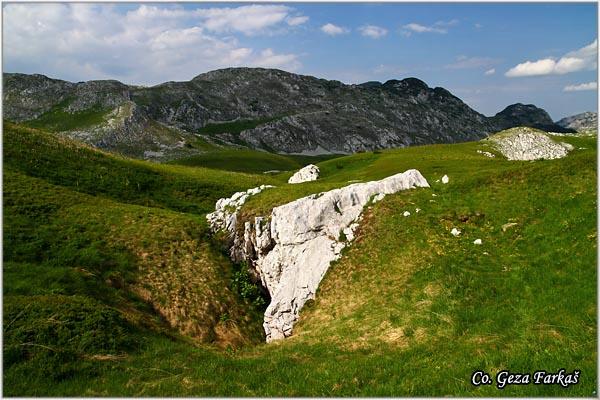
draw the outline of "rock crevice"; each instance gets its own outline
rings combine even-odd
[[[418,170],[412,169],[378,181],[352,184],[342,188],[308,196],[274,208],[269,217],[255,217],[253,221],[245,221],[243,230],[236,229],[239,200],[254,189],[218,201],[215,212],[207,216],[213,231],[226,230],[231,238],[230,254],[233,262],[247,261],[271,296],[271,301],[264,315],[264,327],[267,341],[284,338],[291,335],[293,327],[299,316],[299,312],[307,301],[314,298],[319,284],[333,261],[339,259],[341,252],[354,238],[354,234],[359,224],[364,206],[387,194],[418,187],[430,187],[427,181]],[[233,203],[237,204],[232,208],[225,208]]]

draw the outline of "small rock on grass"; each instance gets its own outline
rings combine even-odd
[[[447,184],[449,181],[449,177],[446,175],[444,175],[441,180],[443,184]]]
[[[509,229],[519,224],[512,222],[509,223],[505,223],[507,224],[502,225],[502,231],[504,232]]]
[[[451,234],[456,237],[460,235],[461,233],[461,231],[456,228],[454,228],[451,230]]]
[[[411,215],[412,214],[408,211],[405,211],[403,214],[404,217],[407,217]]]
[[[482,244],[482,240],[481,239],[477,239],[472,243],[476,245],[480,245]]]

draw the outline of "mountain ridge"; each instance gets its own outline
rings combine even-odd
[[[447,90],[441,87],[431,88],[418,78],[392,79],[383,83],[371,82],[355,85],[272,69],[258,68],[226,68],[200,74],[188,81],[177,82],[171,81],[148,87],[128,85],[115,80],[98,80],[75,83],[35,74],[5,73],[3,99],[6,119],[63,133],[100,148],[140,158],[177,158],[203,152],[196,144],[199,139],[219,145],[238,145],[278,153],[307,154],[344,153],[434,143],[450,143],[481,139],[496,131],[523,124],[555,131],[571,131],[554,124],[546,112],[532,105],[513,105],[492,117],[487,117],[471,108]]]

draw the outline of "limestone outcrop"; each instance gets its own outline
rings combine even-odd
[[[313,164],[309,164],[299,170],[295,173],[289,178],[288,183],[293,184],[301,183],[311,181],[317,180],[319,176],[320,172],[319,167]]]
[[[514,128],[497,135],[490,137],[488,140],[492,141],[497,149],[509,160],[521,160],[526,161],[544,159],[555,159],[565,157],[573,147],[569,143],[556,142],[549,137],[545,132],[529,128],[522,127],[520,128]]]
[[[258,187],[249,189],[244,192],[237,192],[229,198],[221,198],[216,202],[215,211],[207,215],[206,217],[211,228],[215,232],[223,230],[232,233],[236,230],[238,212],[249,197],[255,195],[268,188],[275,187],[270,185],[262,185]]]
[[[269,217],[255,217],[253,221],[245,222],[243,231],[236,228],[237,220],[222,211],[226,206],[241,199],[244,195],[233,196],[229,199],[222,199],[217,202],[217,211],[207,217],[214,230],[226,229],[233,238],[230,254],[234,261],[247,261],[271,296],[271,301],[264,315],[264,327],[267,341],[289,337],[301,309],[307,301],[314,298],[317,289],[330,264],[341,256],[341,251],[353,240],[360,221],[363,208],[375,198],[381,199],[383,195],[418,187],[430,187],[427,181],[418,170],[412,169],[378,181],[352,184],[342,188],[311,195],[274,208]]]

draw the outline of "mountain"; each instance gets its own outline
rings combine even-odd
[[[513,105],[491,118],[478,113],[448,91],[440,87],[432,88],[417,78],[351,85],[273,69],[253,68],[229,68],[204,73],[186,82],[168,82],[151,87],[133,86],[110,80],[73,83],[49,78],[42,75],[4,74],[4,118],[34,127],[62,133],[100,148],[136,157],[167,159],[202,153],[202,144],[244,146],[273,152],[311,155],[331,153],[353,153],[358,151],[434,143],[450,143],[481,139],[491,133],[514,126],[523,125],[555,131],[564,129],[553,124],[546,112],[532,105]]]
[[[546,111],[531,104],[526,105],[521,103],[517,103],[507,107],[492,118],[494,125],[498,127],[502,130],[517,126],[523,126],[535,128],[547,131],[569,133],[574,130],[555,124],[549,115]]]
[[[598,125],[597,114],[596,112],[586,112],[571,116],[566,117],[556,122],[556,124],[562,126],[562,127],[576,130],[577,132],[581,132],[593,130],[597,130]]]

